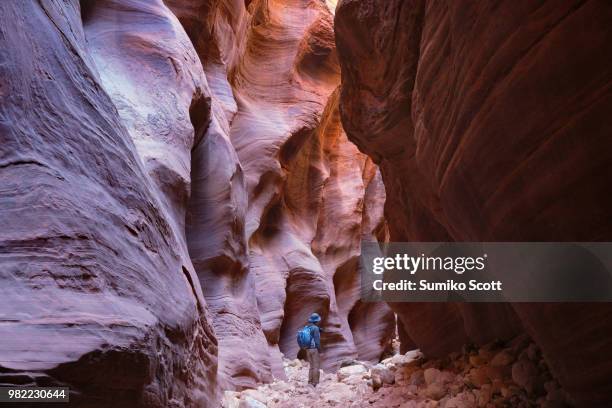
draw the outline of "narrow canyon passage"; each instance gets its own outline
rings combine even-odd
[[[408,0],[45,0],[0,2],[0,386],[70,386],[72,406],[88,407],[447,407],[612,407],[612,308],[609,303],[370,303],[361,297],[360,262],[363,242],[603,242],[612,240],[612,125],[609,114],[612,109],[612,5],[603,0],[465,2]],[[297,332],[314,312],[321,314],[321,383],[315,390],[307,386],[307,364],[298,357]]]

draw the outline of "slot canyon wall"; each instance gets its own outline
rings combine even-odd
[[[173,400],[193,405],[213,404],[215,397],[217,354],[217,343],[197,276],[190,260],[182,228],[185,186],[189,179],[189,167],[185,168],[193,132],[176,115],[160,111],[158,125],[166,133],[155,133],[152,125],[139,122],[153,103],[167,103],[166,98],[178,97],[175,109],[182,110],[197,82],[181,81],[160,83],[160,92],[150,104],[134,107],[135,98],[148,97],[130,86],[130,77],[119,78],[124,95],[118,108],[115,103],[121,95],[110,97],[95,66],[103,51],[90,53],[78,2],[0,2],[0,120],[1,134],[0,195],[2,268],[0,275],[0,384],[71,386],[71,402],[105,407],[115,400],[117,406],[169,406]],[[137,60],[146,36],[134,24],[133,57],[126,65]],[[142,71],[164,68],[152,58]],[[170,45],[179,47],[184,41],[178,34]],[[104,72],[108,75],[121,74],[119,66]],[[175,84],[178,88],[173,93],[166,90]]]
[[[201,200],[191,207],[193,216],[206,216],[207,226],[198,230],[188,221],[188,233],[192,260],[199,240],[202,257],[196,267],[205,294],[215,315],[214,324],[220,344],[220,370],[231,387],[253,386],[258,381],[284,376],[280,355],[294,356],[298,352],[294,334],[314,310],[323,314],[323,368],[334,369],[344,358],[357,357],[376,361],[389,345],[394,325],[394,315],[386,305],[358,303],[357,263],[362,239],[386,239],[387,234],[383,216],[384,190],[379,172],[370,159],[349,142],[340,124],[338,106],[339,67],[335,51],[332,12],[324,2],[316,1],[192,2],[168,0],[167,4],[182,23],[201,59],[212,96],[213,123],[217,120],[222,126],[213,132],[231,143],[239,162],[241,180],[237,187],[247,199],[228,207],[242,211],[238,215],[219,212],[219,200],[232,178],[219,185],[216,166],[210,164],[217,154],[213,146],[206,148],[202,181]],[[226,238],[236,228],[247,242],[248,252],[227,249],[237,240]],[[202,232],[211,228],[219,233],[202,238]],[[220,225],[229,219],[238,220],[237,224]],[[254,336],[260,337],[259,348],[255,348]],[[245,321],[249,322],[250,328],[244,331]]]
[[[323,368],[333,369],[346,357],[377,361],[388,349],[395,325],[393,311],[383,303],[360,303],[357,264],[361,240],[387,240],[388,234],[383,215],[385,191],[377,165],[348,140],[340,122],[340,71],[334,43],[333,4],[320,1],[110,0],[54,1],[0,3],[0,50],[0,201],[2,270],[0,280],[0,384],[61,385],[72,387],[71,401],[92,406],[218,406],[219,389],[239,389],[283,375],[281,354],[296,357],[295,332],[313,310],[323,315]]]
[[[313,310],[323,314],[323,368],[332,370],[345,358],[377,361],[388,347],[395,325],[393,311],[385,304],[359,302],[358,260],[360,240],[485,241],[610,241],[611,175],[612,150],[610,145],[612,9],[606,1],[432,2],[413,0],[341,0],[337,8],[332,0],[43,0],[0,2],[0,255],[0,384],[69,385],[75,392],[73,401],[95,406],[155,407],[218,406],[218,390],[246,388],[284,375],[280,355],[296,356],[295,332]],[[537,342],[554,374],[579,406],[605,406],[612,403],[611,307],[606,304],[392,304],[403,349],[419,347],[430,356],[443,356],[469,342],[480,344],[526,332]]]
[[[437,2],[388,0],[342,0],[335,13],[336,42],[341,68],[340,112],[347,135],[380,166],[387,193],[385,209],[392,241],[603,241],[612,239],[612,194],[611,94],[612,8],[606,1]],[[612,307],[608,304],[391,304],[400,321],[400,337],[431,355],[442,356],[468,342],[481,344],[526,331],[541,348],[552,371],[578,406],[601,407],[612,404],[612,342]]]

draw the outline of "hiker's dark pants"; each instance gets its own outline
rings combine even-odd
[[[309,384],[316,385],[319,383],[320,371],[320,362],[319,351],[315,348],[306,350],[307,354],[307,360],[309,364]]]

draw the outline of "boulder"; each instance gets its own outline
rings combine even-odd
[[[238,408],[267,408],[267,405],[251,397],[247,396],[242,399],[241,398]]]
[[[321,395],[321,399],[326,402],[338,404],[339,403],[353,399],[353,389],[349,385],[342,383],[333,383],[324,390]]]
[[[240,393],[233,391],[225,391],[223,395],[223,398],[221,402],[223,408],[239,408],[240,401],[239,397]]]
[[[268,388],[264,385],[265,386],[260,389],[250,389],[244,390],[241,394],[243,398],[247,398],[245,397],[251,398],[265,404],[267,402],[268,398],[269,390],[265,389]]]
[[[368,382],[368,383],[372,388],[375,392],[383,386],[383,381],[380,375],[376,374],[372,374],[371,378]]]
[[[491,386],[488,384],[483,384],[480,388],[480,389],[475,390],[475,396],[477,396],[477,402],[476,400],[477,405],[479,408],[486,407],[489,402],[490,402],[492,397],[492,393]]]
[[[533,393],[543,387],[543,381],[540,375],[540,373],[536,365],[531,361],[527,359],[522,359],[513,364],[512,369],[512,380],[530,394]]]
[[[352,376],[359,376],[361,377],[368,372],[367,368],[361,364],[353,365],[340,368],[337,372],[337,377],[338,381],[342,381]]]
[[[353,359],[349,359],[347,360],[343,360],[340,364],[340,368],[346,367],[354,365],[357,365],[362,364],[358,361]]]
[[[490,365],[494,367],[507,366],[511,364],[515,361],[515,358],[511,352],[507,350],[503,350],[499,352],[490,360]]]
[[[381,379],[382,383],[387,384],[393,384],[395,381],[395,372],[383,364],[378,364],[373,366],[370,370],[372,376],[377,375]]]
[[[469,391],[465,391],[460,393],[455,396],[448,399],[444,404],[444,408],[474,408],[478,403],[474,392]]]
[[[472,368],[469,372],[466,378],[466,381],[473,386],[477,387],[481,387],[485,384],[490,384],[491,382],[488,373],[488,369],[485,365],[480,367]]]
[[[447,388],[441,383],[432,383],[427,385],[427,387],[421,392],[425,397],[430,398],[434,400],[439,400],[444,397],[447,393]]]
[[[425,382],[427,385],[434,384],[444,384],[452,382],[455,378],[454,374],[448,371],[442,371],[438,369],[434,368],[428,368],[423,372]]]
[[[423,355],[419,350],[412,350],[402,354],[397,354],[381,361],[381,363],[387,365],[392,364],[396,366],[400,366],[410,364],[419,360],[422,359]]]
[[[414,381],[423,381],[424,383],[423,376],[423,371],[417,366],[407,365],[409,366],[405,366],[398,368],[395,372],[395,383],[400,385],[404,385],[414,383]]]

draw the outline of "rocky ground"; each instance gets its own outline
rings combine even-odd
[[[240,392],[227,391],[224,396],[223,408],[239,408],[288,407],[295,408],[340,406],[345,407],[423,408],[522,407],[563,408],[571,406],[564,393],[550,374],[539,349],[527,337],[519,337],[506,344],[494,343],[479,348],[467,348],[461,353],[455,353],[445,359],[432,360],[424,358],[418,350],[392,356],[375,365],[356,361],[346,361],[336,374],[322,372],[320,385],[316,389],[307,384],[308,364],[299,360],[284,360],[287,381],[278,381]]]

